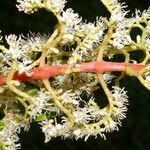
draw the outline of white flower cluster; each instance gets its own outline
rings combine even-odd
[[[103,139],[106,139],[105,134],[102,132],[106,131],[102,128],[100,129],[99,127],[95,128],[97,127],[91,127],[85,126],[85,128],[83,129],[78,129],[74,130],[73,135],[74,135],[76,140],[78,140],[80,138],[84,138],[84,141],[87,141],[90,136],[94,136],[96,139],[99,134]]]
[[[53,137],[61,136],[65,134],[64,131],[65,133],[64,127],[65,129],[65,125],[59,124],[55,121],[57,120],[51,119],[49,120],[45,120],[39,123],[41,126],[42,131],[45,135],[45,143],[51,140],[52,136]]]
[[[22,47],[23,41],[20,35],[19,38],[15,35],[11,34],[12,35],[6,36],[6,40],[9,46],[9,51],[12,56],[12,58],[16,59],[17,58],[21,58],[22,56],[22,51],[20,50]]]
[[[38,10],[38,7],[41,6],[41,2],[43,1],[39,0],[17,0],[18,4],[19,5],[16,5],[19,11],[24,11],[26,13],[32,13]]]
[[[69,43],[73,42],[73,40],[75,36],[75,28],[82,20],[83,19],[79,17],[78,13],[74,13],[74,11],[70,8],[65,11],[62,11],[62,16],[61,21],[64,22],[65,25],[64,30],[64,37],[63,35],[61,43],[64,44],[65,44],[69,42]]]
[[[113,46],[119,49],[120,49],[127,45],[130,45],[132,42],[130,35],[129,31],[128,33],[127,31],[128,27],[127,27],[131,21],[131,20],[126,18],[126,16],[128,12],[129,11],[125,11],[124,8],[126,8],[125,4],[123,3],[121,4],[117,1],[119,0],[114,0],[113,6],[112,10],[113,10],[111,14],[110,20],[114,21],[116,24],[116,29],[113,35],[112,36],[112,42]]]
[[[83,49],[92,49],[96,44],[100,45],[101,42],[103,37],[104,31],[106,28],[107,30],[107,27],[103,21],[102,22],[102,18],[97,18],[96,22],[94,24],[92,23],[82,23],[78,25],[75,29],[76,29],[76,33],[77,37],[81,38],[82,39],[86,38],[85,39],[84,45],[80,48]]]
[[[20,132],[22,127],[26,130],[28,129],[27,125],[26,127],[24,123],[20,123],[14,120],[14,116],[11,115],[13,114],[8,113],[7,116],[3,117],[5,118],[1,120],[4,124],[5,125],[1,128],[3,129],[0,129],[0,143],[3,143],[4,146],[3,149],[16,150],[21,148],[21,146],[19,142],[18,144],[19,139],[18,135]]]
[[[33,55],[37,52],[41,52],[41,48],[44,46],[48,39],[48,35],[43,34],[43,35],[32,33],[31,33],[26,36],[28,37],[22,37],[22,45],[20,49],[22,55],[21,56],[19,59],[18,65],[19,69],[19,73],[26,72],[28,73],[28,70],[32,68],[28,67],[31,63],[33,63],[35,59],[35,55]]]
[[[113,117],[115,118],[113,118],[116,122],[116,120],[120,123],[121,123],[120,120],[124,119],[126,117],[127,107],[126,107],[128,104],[128,96],[126,95],[127,91],[125,91],[123,87],[122,90],[120,87],[114,86],[112,92],[113,95],[115,99],[113,103],[115,110],[114,108]]]
[[[38,92],[34,102],[31,104],[30,104],[29,108],[29,112],[30,118],[31,120],[36,118],[36,116],[43,114],[43,111],[53,111],[49,108],[52,98],[48,92],[43,89],[39,89],[41,90]]]
[[[124,46],[128,46],[132,44],[133,43],[129,32],[127,32],[127,26],[131,20],[127,19],[125,19],[121,22],[118,22],[118,24],[115,32],[112,36],[113,40],[112,41],[113,46],[119,49],[123,48]]]
[[[143,12],[138,11],[140,10],[136,10],[135,15],[136,16],[132,18],[132,24],[130,24],[130,27],[134,28],[133,27],[135,26],[139,28],[142,32],[141,35],[137,35],[136,39],[136,43],[134,43],[134,46],[140,48],[142,48],[144,44],[144,48],[146,49],[150,49],[149,43],[150,41],[150,24],[146,22],[150,19],[150,6],[148,9],[143,11]],[[141,25],[144,24],[145,24],[145,26]]]
[[[41,51],[40,48],[44,46],[47,41],[49,37],[49,35],[44,34],[42,35],[38,33],[37,34],[33,33],[31,33],[26,36],[28,37],[23,37],[24,39],[25,44],[24,45],[23,49],[27,49],[27,51],[31,50],[36,51]]]
[[[120,121],[126,117],[126,114],[128,102],[126,92],[123,87],[122,89],[118,87],[113,87],[112,94],[114,98],[113,103],[113,107],[114,107],[111,114],[109,115],[107,111],[100,109],[98,105],[94,102],[94,98],[92,96],[89,101],[90,102],[86,102],[82,100],[77,105],[74,101],[75,98],[76,100],[76,95],[75,97],[67,91],[64,95],[63,93],[64,99],[68,100],[68,96],[70,100],[68,104],[72,104],[76,107],[74,111],[72,113],[75,118],[75,123],[73,127],[71,129],[65,130],[65,128],[68,122],[69,121],[65,119],[65,124],[59,123],[58,124],[56,120],[51,119],[49,120],[45,120],[40,123],[43,133],[44,131],[45,137],[45,142],[47,142],[53,137],[62,136],[65,138],[73,135],[76,139],[81,138],[85,138],[85,142],[87,140],[90,135],[97,137],[98,134],[105,139],[106,138],[104,134],[104,132],[111,132],[115,130],[119,130],[117,125],[122,125]],[[102,123],[100,122],[104,119],[102,118],[106,118],[104,122]],[[78,128],[79,125],[82,128]],[[81,103],[83,103],[82,106],[81,105],[80,107]],[[93,124],[97,122],[95,125]]]
[[[6,75],[8,71],[8,65],[11,66],[12,66],[12,63],[13,59],[16,59],[18,63],[18,65],[19,73],[23,72],[27,72],[27,71],[32,68],[27,67],[33,62],[35,58],[34,59],[33,53],[38,52],[40,52],[41,47],[45,44],[48,38],[49,37],[45,35],[35,34],[33,33],[25,37],[21,35],[17,37],[16,35],[12,34],[9,35],[5,37],[6,41],[9,46],[9,47],[8,51],[1,51],[0,54],[0,58],[3,60],[1,65],[3,66],[1,72],[4,72]]]
[[[79,107],[73,112],[73,116],[75,117],[75,122],[79,124],[84,124],[88,123],[90,119],[91,119],[89,114],[88,114],[90,110],[89,110],[85,107],[81,108]]]
[[[0,51],[0,57],[3,61],[2,62],[3,66],[2,68],[2,72],[4,72],[4,74],[7,74],[8,70],[9,72],[9,67],[7,66],[12,66],[12,61],[15,59],[21,60],[23,58],[25,59],[27,57],[23,57],[26,56],[24,55],[24,51],[22,51],[22,46],[24,43],[22,38],[20,37],[22,36],[17,37],[17,36],[12,34],[10,35],[9,35],[5,37],[6,41],[9,46],[8,50]]]
[[[76,50],[72,53],[73,57],[69,59],[69,63],[71,64],[74,63],[75,57],[80,61],[82,62],[86,60],[84,59],[89,59],[89,61],[91,57],[94,58],[97,53],[96,49],[94,52],[94,50],[97,46],[101,44],[103,38],[104,32],[107,28],[107,27],[104,22],[103,22],[101,18],[97,18],[97,21],[95,23],[91,23],[81,22],[77,25],[76,25],[74,29],[75,29],[75,36],[81,40],[82,41],[80,45],[78,46],[78,50]]]
[[[116,6],[116,13],[114,10],[113,13],[111,15],[111,19],[117,22],[116,30],[112,37],[112,45],[117,48],[120,49],[126,46],[132,45],[133,48],[143,48],[143,44],[145,48],[149,48],[150,34],[149,30],[150,28],[149,24],[146,23],[147,22],[150,18],[150,8],[147,8],[149,9],[142,12],[142,13],[138,10],[136,10],[135,15],[135,17],[129,18],[127,18],[125,17],[128,12],[124,10],[125,6],[122,7],[121,4],[117,3],[119,4],[117,6],[119,7],[120,4],[120,10],[118,7],[118,10]],[[133,28],[136,27],[140,29],[140,30],[145,33],[141,35],[137,35],[137,40],[135,44],[131,37],[131,33],[130,33],[132,28]],[[141,23],[145,23],[146,26],[147,27],[142,27]]]
[[[17,7],[19,11],[24,11],[26,13],[33,13],[39,9],[40,8],[47,8],[45,7],[50,6],[51,11],[53,11],[57,13],[62,11],[65,5],[66,1],[67,0],[17,0],[18,4]]]
[[[136,10],[135,13],[135,17],[133,18],[135,23],[137,20],[137,22],[141,22],[147,20],[149,20],[150,18],[150,6],[148,9],[143,11],[144,12],[140,12],[140,10]]]
[[[86,106],[82,108],[78,106],[76,110],[73,113],[74,118],[75,116],[75,125],[71,128],[69,128],[69,123],[67,119],[65,118],[60,122],[62,123],[57,123],[57,120],[55,119],[45,120],[39,123],[43,132],[45,135],[45,142],[48,142],[53,137],[61,136],[65,138],[72,136],[73,136],[77,139],[86,137],[85,138],[85,142],[87,140],[89,136],[94,135],[92,136],[97,136],[97,134],[100,134],[104,139],[105,137],[103,133],[106,130],[104,129],[99,129],[101,128],[96,129],[96,130],[88,126],[88,123],[92,121],[94,122],[97,120],[98,120],[107,114],[108,113],[101,113],[97,105],[97,111],[95,108],[96,103],[92,100],[94,99],[90,99],[89,103],[84,105]],[[81,126],[81,128],[78,128],[78,126]]]
[[[62,103],[64,104],[68,104],[79,105],[80,96],[78,95],[81,93],[73,92],[70,90],[68,90],[62,94]]]
[[[101,26],[100,28],[96,27],[94,27],[94,28],[89,31],[94,32],[89,34],[91,34],[91,36],[88,36],[85,38],[83,46],[81,48],[82,52],[81,50],[81,56],[83,56],[84,52],[86,56],[87,51],[90,50],[91,51],[94,46],[99,45],[100,45],[101,40],[102,42],[103,30],[102,31]],[[83,51],[83,55],[82,53]]]
[[[124,3],[119,3],[118,0],[114,0],[116,1],[113,3],[112,11],[110,19],[113,21],[118,22],[122,22],[123,21],[125,16],[126,16],[127,13],[128,12],[123,9],[127,7]]]

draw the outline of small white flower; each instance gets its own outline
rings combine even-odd
[[[42,131],[45,135],[45,143],[51,140],[51,138],[56,136],[57,135],[56,131],[57,132],[56,128],[53,124],[54,120],[50,119],[52,120],[47,120],[43,121],[40,123],[39,124],[41,125]]]
[[[75,137],[79,137],[82,132],[80,129],[77,129],[73,131],[73,133]]]
[[[94,103],[94,99],[92,96],[89,101],[89,103],[85,103],[84,101],[85,104],[83,108],[77,106],[76,110],[73,112],[74,117],[76,118],[75,121],[76,123],[80,124],[84,124],[84,125],[88,123],[89,121],[93,121],[98,120],[102,116],[105,114],[101,114],[97,105],[91,105],[96,103]]]
[[[67,77],[66,75],[60,75],[55,77],[54,76],[54,81],[52,83],[54,87],[61,88],[59,87],[63,86],[63,84]]]
[[[30,68],[24,65],[29,63],[23,63],[25,62],[18,64],[19,71],[18,72],[19,74],[24,73],[28,74],[27,75],[27,76],[31,76],[33,74],[29,71],[30,69]],[[29,61],[30,63],[32,62],[30,61]]]
[[[67,90],[69,91],[64,92],[62,96],[62,103],[68,104],[66,103],[70,104],[68,103],[75,105],[79,105],[79,95],[76,93],[71,91],[71,90]]]
[[[63,11],[63,10],[65,6],[66,0],[50,0],[50,4],[53,10],[58,13],[59,12]]]
[[[18,5],[16,5],[19,11],[24,11],[26,13],[32,13],[36,11],[37,11],[38,6],[42,5],[41,4],[41,0],[17,0]]]
[[[118,130],[117,123],[112,120],[109,122],[109,128],[112,130]]]
[[[56,12],[56,13],[60,12],[64,9],[66,1],[67,0],[17,0],[18,4],[19,5],[16,5],[19,11],[24,11],[26,13],[33,13],[38,10],[38,9],[44,7],[42,8],[47,8],[48,6],[48,10],[49,8],[52,12]]]
[[[131,63],[136,64],[137,64],[137,61],[135,60],[130,60]]]
[[[93,126],[92,125],[90,126],[85,126],[85,127],[82,131],[82,132],[79,136],[78,138],[83,138],[84,136],[84,141],[87,141],[90,136],[95,136],[96,139],[97,135],[99,135],[103,138],[106,139],[106,138],[103,132],[106,130],[102,128],[101,129],[98,125],[96,126],[97,125]]]
[[[81,22],[82,19],[79,17],[78,13],[74,13],[74,11],[70,8],[68,9],[67,10],[62,12],[62,17],[63,21],[66,23],[66,27],[67,26],[70,27],[68,26],[73,27]]]
[[[80,129],[75,129],[72,134],[73,134],[76,140],[78,140],[80,138],[84,137],[84,134],[82,130]]]
[[[113,118],[109,118],[105,123],[105,128],[106,132],[111,132],[116,130],[117,131],[120,129],[118,127],[119,123],[113,120],[111,119]]]
[[[150,81],[150,73],[148,72],[146,73],[145,74],[145,78],[149,83]]]
[[[75,121],[76,123],[81,124],[79,123],[83,124],[86,124],[87,123],[89,119],[89,115],[87,114],[88,110],[85,109],[87,108],[77,108],[79,109],[73,112],[73,116],[76,118]]]
[[[137,35],[136,40],[137,43],[140,43],[141,41],[141,36],[139,35]]]
[[[45,120],[39,123],[41,126],[42,131],[45,135],[45,143],[51,140],[52,137],[56,137],[60,135],[65,132],[64,129],[65,126],[57,123],[56,120],[51,119],[49,120]]]
[[[113,75],[109,72],[103,74],[104,81],[108,84],[112,81],[113,78],[115,78],[115,75]]]

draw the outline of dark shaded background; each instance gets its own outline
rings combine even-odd
[[[92,137],[86,142],[82,140],[77,141],[68,139],[69,140],[61,140],[61,138],[57,138],[52,140],[48,143],[44,145],[44,136],[41,132],[39,126],[33,123],[30,131],[26,133],[22,132],[20,141],[22,145],[22,150],[51,150],[49,149],[58,150],[62,149],[67,150],[78,150],[83,149],[90,150],[94,149],[99,150],[99,149],[112,150],[149,150],[150,148],[150,92],[140,84],[138,80],[132,77],[126,77],[121,83],[128,91],[128,93],[130,104],[128,108],[127,118],[123,120],[122,125],[119,132],[115,132],[110,134],[106,134],[107,140],[105,141],[99,137],[96,139]],[[30,31],[34,32],[47,33],[52,32],[56,21],[53,15],[42,10],[31,15],[28,15],[21,12],[18,12],[15,6],[15,0],[0,0],[0,29],[3,35],[13,33],[18,34],[22,33],[26,35]],[[109,16],[106,9],[101,4],[98,0],[68,0],[67,7],[71,7],[77,12],[85,19],[88,21],[94,21],[96,16]],[[147,9],[150,5],[150,0],[124,0],[128,5],[130,10],[129,17],[134,12],[135,8],[142,10]]]

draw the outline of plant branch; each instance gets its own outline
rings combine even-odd
[[[78,64],[76,64],[74,68],[71,70],[73,71],[68,73],[79,72],[87,72],[96,73],[113,72],[126,72],[126,69],[129,68],[134,71],[138,72],[142,70],[145,66],[140,64],[121,63],[117,62],[110,62],[100,61],[97,61],[93,62],[89,62]],[[54,76],[65,74],[67,74],[66,70],[69,68],[69,65],[65,64],[66,65],[50,66],[46,66],[33,69],[30,70],[30,74],[26,74],[25,72],[20,74],[19,73],[15,73],[13,77],[13,80],[24,81],[34,80],[38,80],[47,79]],[[2,75],[0,75],[0,86],[4,85],[6,81],[6,77]],[[149,71],[150,70],[146,71],[149,72]]]

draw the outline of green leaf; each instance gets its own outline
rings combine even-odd
[[[42,121],[46,119],[47,118],[46,115],[41,114],[37,116],[36,117],[34,120],[36,122]]]
[[[36,88],[32,89],[31,89],[26,92],[31,95],[36,95],[38,93],[38,89],[34,89]]]
[[[0,131],[3,130],[3,129],[5,125],[6,124],[2,121],[0,121]]]

